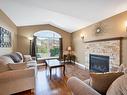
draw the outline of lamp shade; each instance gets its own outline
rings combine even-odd
[[[67,50],[70,51],[72,50],[71,46],[68,46]]]
[[[80,35],[83,40],[84,36],[84,35],[82,34]]]
[[[33,40],[33,38],[32,37],[28,37],[29,40]]]
[[[125,23],[125,27],[127,27],[127,20]]]

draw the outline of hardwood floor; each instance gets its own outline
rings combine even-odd
[[[76,65],[66,65],[66,76],[65,76],[61,73],[60,69],[53,69],[52,74],[52,78],[50,79],[49,75],[49,71],[45,69],[45,67],[44,66],[39,68],[36,80],[36,84],[35,93],[33,94],[34,93],[30,93],[30,91],[25,91],[14,95],[73,95],[71,93],[71,92],[67,86],[67,84],[66,84],[69,77],[74,76],[78,77],[79,79],[84,80],[88,78],[89,78],[89,72],[86,70],[80,68]]]
[[[62,75],[60,71],[60,69],[53,69],[52,76],[51,80],[49,77],[49,73],[48,70],[46,70],[40,69],[38,73],[37,79],[36,82],[36,95],[71,95],[70,91],[67,86],[66,83],[68,78],[67,77]]]

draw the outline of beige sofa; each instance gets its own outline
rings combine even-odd
[[[0,95],[8,95],[16,93],[27,90],[32,89],[36,88],[35,87],[35,68],[33,66],[33,61],[32,64],[31,66],[29,61],[29,63],[29,64],[28,66],[27,63],[29,60],[28,61],[28,58],[26,63],[23,62],[25,61],[23,55],[21,53],[17,52],[17,53],[10,54],[2,56],[0,56]],[[9,64],[17,64],[16,67],[14,67],[11,69],[9,68]],[[23,64],[27,64],[25,65],[26,66],[25,68],[23,67],[24,65]],[[17,57],[17,59],[14,59],[14,57]],[[35,60],[34,63],[36,63]],[[15,68],[17,68],[18,66],[18,69]],[[33,60],[30,60],[31,61]]]
[[[70,89],[71,90],[73,95],[101,95],[101,94],[97,92],[97,91],[92,88],[90,88],[92,87],[87,84],[88,82],[87,80],[87,83],[83,81],[82,81],[79,79],[75,77],[71,77],[70,79],[69,77],[67,84]]]
[[[90,86],[90,79],[88,79],[84,81],[81,80],[75,77],[72,77],[68,79],[67,84],[70,89],[71,90],[73,95],[102,95]],[[118,71],[120,72],[124,72],[125,74],[119,77],[112,83],[111,84],[108,89],[106,93],[106,95],[127,95],[127,66],[126,64],[122,64],[119,68]]]

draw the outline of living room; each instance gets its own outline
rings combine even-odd
[[[77,1],[57,1],[59,0],[51,1],[40,1],[36,2],[35,0],[30,1],[18,0],[10,1],[6,0],[2,0],[0,4],[0,95],[62,95],[127,95],[126,77],[127,69],[126,61],[127,57],[127,13],[126,9],[127,1],[122,1],[118,0],[117,3],[115,0],[107,1],[98,1],[100,0],[92,1],[85,0]]]

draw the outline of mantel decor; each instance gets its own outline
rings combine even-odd
[[[0,28],[0,47],[3,48],[7,48],[11,47],[11,32],[1,27]]]
[[[100,23],[96,25],[95,32],[96,36],[97,35],[101,33],[105,31],[103,31],[104,29],[102,22],[100,22]]]
[[[97,27],[96,30],[96,32],[94,33],[98,34],[102,32],[102,28],[101,27]]]

